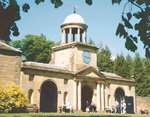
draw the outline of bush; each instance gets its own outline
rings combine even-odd
[[[19,113],[26,112],[28,104],[29,104],[29,101],[27,97],[24,93],[22,89],[17,85],[14,83],[11,84],[6,86],[8,87],[5,90],[4,88],[1,84],[0,87],[0,110],[1,114],[2,112],[6,113],[10,112],[11,113]]]

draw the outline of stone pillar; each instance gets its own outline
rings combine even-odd
[[[78,40],[76,41],[80,42],[80,28],[78,28]]]
[[[101,100],[100,95],[100,83],[97,83],[97,111],[100,111],[100,104],[101,106],[100,102],[100,98]]]
[[[39,89],[37,90],[35,96],[36,94],[35,99],[36,97],[35,102],[39,108],[40,111],[40,99],[41,93],[41,89]]]
[[[104,84],[101,84],[101,108],[103,112],[104,110]]]
[[[78,111],[81,111],[81,81],[79,81],[78,84]]]
[[[72,42],[72,28],[69,28],[69,43]]]
[[[65,44],[65,29],[63,29],[62,32],[62,44]]]
[[[84,34],[83,43],[86,43],[86,31],[84,31]]]
[[[76,110],[77,110],[78,99],[77,101],[78,98],[77,95],[78,97],[77,92],[78,94],[77,90],[78,88],[77,87],[77,83],[78,82],[74,81],[74,86],[73,99],[73,109]]]

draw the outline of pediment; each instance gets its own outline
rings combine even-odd
[[[88,77],[95,78],[105,78],[103,74],[101,74],[98,70],[91,66],[89,67],[87,67],[80,70],[76,73],[76,76]]]

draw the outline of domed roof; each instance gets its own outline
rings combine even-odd
[[[75,13],[74,13],[70,15],[66,17],[66,18],[63,24],[72,23],[80,23],[85,24],[85,23],[82,17],[79,15]]]

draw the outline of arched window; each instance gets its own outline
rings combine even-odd
[[[108,101],[107,106],[110,106],[111,104],[111,97],[112,96],[108,95]]]
[[[28,92],[28,97],[30,104],[33,104],[33,89],[30,89]]]
[[[64,103],[65,105],[68,101],[68,93],[66,92],[64,92]]]

